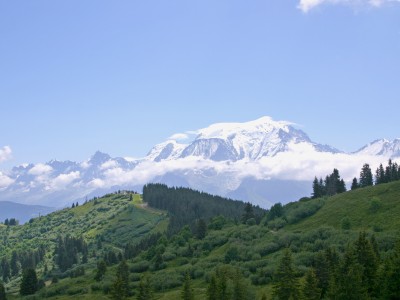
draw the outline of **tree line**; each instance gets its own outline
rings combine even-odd
[[[150,207],[168,211],[170,219],[168,230],[169,235],[176,233],[186,225],[188,225],[193,229],[196,224],[196,220],[202,219],[207,222],[212,218],[220,215],[233,220],[241,221],[245,208],[250,205],[252,209],[247,207],[247,211],[252,214],[256,223],[259,223],[265,212],[265,210],[253,205],[246,203],[208,194],[203,192],[199,192],[188,188],[168,187],[162,184],[149,184],[144,186],[143,191],[143,201],[147,203]]]

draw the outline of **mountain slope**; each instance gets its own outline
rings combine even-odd
[[[370,238],[374,233],[382,258],[393,252],[395,242],[400,239],[399,221],[400,205],[398,198],[400,190],[400,181],[340,194],[334,197],[294,202],[283,206],[280,214],[269,212],[259,224],[249,219],[246,224],[224,217],[211,218],[204,238],[197,238],[196,226],[192,231],[180,223],[182,230],[171,236],[158,238],[138,252],[127,257],[130,273],[129,279],[132,296],[128,299],[136,299],[139,283],[144,274],[150,277],[151,287],[154,291],[156,299],[178,299],[186,271],[192,275],[192,285],[199,300],[206,299],[207,280],[220,267],[229,274],[240,274],[245,291],[253,299],[260,299],[263,292],[271,299],[273,277],[284,248],[290,247],[293,254],[294,266],[300,278],[312,266],[317,256],[333,246],[340,258],[350,243],[355,241],[360,231],[365,230]],[[55,275],[59,279],[57,283],[48,282],[48,286],[35,295],[41,299],[109,299],[109,293],[115,278],[118,261],[108,263],[105,276],[98,282],[93,279],[96,273],[96,262],[109,257],[109,252],[122,253],[127,243],[134,246],[156,233],[167,229],[166,213],[144,206],[139,195],[133,195],[133,201],[129,201],[130,195],[122,193],[107,196],[72,209],[65,209],[22,226],[6,228],[0,227],[1,241],[6,234],[11,243],[0,247],[0,258],[4,256],[11,257],[11,250],[33,249],[45,241],[49,247],[45,261],[38,263],[37,270],[40,278],[48,279]],[[79,236],[83,234],[91,253],[88,262],[84,263],[79,253],[79,262],[64,273],[59,273],[52,262],[56,237],[59,233]],[[14,278],[6,284],[8,293],[15,293],[14,299],[18,299],[18,278]],[[186,206],[185,202],[179,203],[189,191],[182,189],[169,189],[175,194],[176,204]],[[161,190],[155,189],[152,197],[163,205],[167,204],[169,197],[164,198]],[[351,227],[342,228],[342,221],[346,217]],[[83,266],[85,273],[73,273]],[[44,272],[46,264],[49,271]],[[200,198],[202,193],[196,193]]]

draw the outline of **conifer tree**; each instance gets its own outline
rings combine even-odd
[[[7,300],[7,298],[4,285],[3,282],[0,281],[0,300]]]
[[[292,261],[291,253],[289,249],[286,249],[280,262],[277,270],[275,276],[276,281],[273,288],[273,295],[279,299],[298,299],[299,297],[298,283],[293,266]]]
[[[107,268],[106,262],[103,260],[102,260],[97,263],[97,267],[96,274],[94,279],[97,281],[101,281],[103,278],[106,272]]]
[[[379,164],[381,165],[377,168],[376,173],[376,178],[375,182],[377,185],[380,184],[385,183],[386,181],[385,171],[382,164]]]
[[[201,217],[196,223],[196,230],[195,234],[196,238],[200,239],[200,240],[205,238],[207,230],[207,225],[205,221]]]
[[[314,199],[322,197],[324,195],[323,190],[323,185],[321,185],[322,178],[320,182],[317,178],[316,176],[313,182],[313,191],[312,198]]]
[[[244,224],[250,219],[255,217],[252,204],[248,202],[245,207],[244,210],[244,212],[242,216],[242,223],[244,223]]]
[[[20,294],[24,296],[25,295],[29,295],[33,294],[37,291],[38,287],[38,281],[37,277],[36,272],[34,269],[28,268],[30,269],[26,269],[23,271],[22,280],[20,286]]]
[[[323,252],[318,252],[314,259],[314,271],[316,275],[317,281],[317,287],[320,289],[321,293],[321,298],[323,298],[328,290],[331,272],[330,264],[327,258],[327,255]]]
[[[181,294],[181,299],[184,300],[193,300],[194,298],[194,294],[193,290],[191,286],[191,281],[190,274],[187,272],[186,272],[184,281]]]
[[[139,283],[139,289],[138,300],[149,300],[153,299],[153,294],[151,288],[150,280],[148,276],[146,275],[145,275],[141,277],[141,279]]]
[[[321,296],[321,290],[318,286],[318,281],[314,270],[312,269],[311,269],[306,273],[305,282],[302,289],[304,299],[311,300],[319,300]]]
[[[357,178],[354,178],[352,182],[351,189],[351,190],[355,190],[359,188],[359,186]]]
[[[245,300],[246,298],[246,290],[245,285],[244,285],[242,276],[239,269],[237,269],[235,274],[234,279],[233,286],[234,284],[233,296],[233,300]]]
[[[373,178],[371,169],[369,165],[370,164],[364,164],[360,173],[360,179],[359,183],[360,187],[365,187],[374,185],[373,184]]]
[[[362,267],[362,282],[364,289],[366,289],[371,296],[374,292],[376,287],[377,282],[377,278],[378,260],[376,256],[373,248],[370,241],[367,238],[365,232],[360,232],[359,236],[355,244],[355,253],[357,261]]]
[[[127,298],[129,294],[129,269],[127,264],[125,260],[124,260],[122,261],[121,261],[117,268],[116,277],[116,278],[112,286],[111,294],[112,294],[113,299],[120,300]]]
[[[211,278],[210,282],[207,289],[207,300],[218,300],[218,291],[217,280],[215,275],[214,274]]]
[[[394,251],[390,256],[384,263],[380,278],[381,288],[380,292],[382,299],[400,299],[400,288],[399,290],[400,284],[400,240],[396,245]]]

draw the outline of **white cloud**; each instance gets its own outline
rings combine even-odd
[[[6,161],[10,159],[11,159],[12,155],[12,151],[10,147],[9,146],[5,146],[2,148],[0,148],[0,163],[4,161]]]
[[[188,139],[189,138],[188,134],[184,133],[178,133],[174,134],[167,139],[172,140],[176,140],[176,141]]]
[[[61,174],[56,177],[52,180],[51,179],[49,186],[48,185],[47,189],[53,189],[58,190],[63,189],[69,185],[71,183],[76,180],[80,178],[80,173],[79,171],[75,171],[67,174]]]
[[[34,175],[42,175],[50,173],[54,169],[50,166],[45,164],[40,163],[35,165],[28,171],[29,174]]]
[[[4,189],[6,188],[14,182],[14,180],[1,172],[0,173],[0,190]]]
[[[100,166],[101,171],[102,170],[103,170],[115,168],[118,166],[118,162],[113,160],[109,160],[105,162]]]
[[[335,5],[337,4],[341,5],[356,6],[365,6],[380,7],[385,4],[396,2],[400,2],[400,0],[300,0],[298,7],[301,10],[305,13],[309,12],[312,9],[320,5],[327,4]]]

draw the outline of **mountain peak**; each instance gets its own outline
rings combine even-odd
[[[111,159],[111,156],[105,153],[100,151],[96,151],[94,155],[90,158],[90,162],[97,163],[102,163]]]

